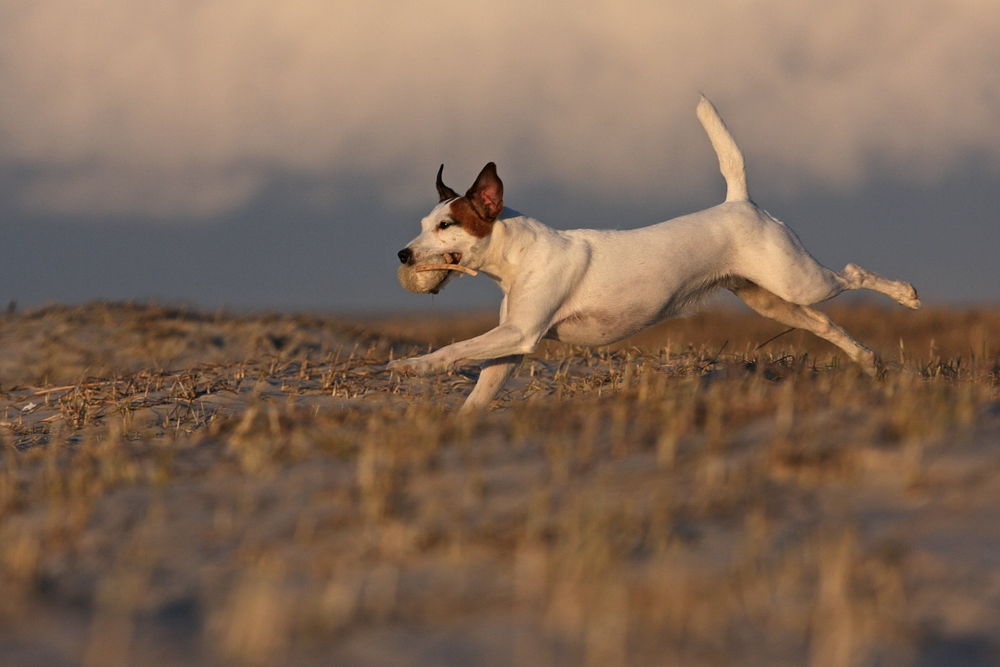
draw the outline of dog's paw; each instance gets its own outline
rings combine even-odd
[[[884,366],[879,356],[873,351],[865,346],[859,346],[860,348],[854,359],[860,366],[864,372],[873,378],[880,378],[884,373]]]
[[[399,359],[388,362],[387,367],[386,365],[387,370],[404,375],[411,375],[416,374],[416,366],[412,363],[416,360],[411,358],[412,359]]]
[[[914,310],[919,309],[921,305],[917,291],[913,286],[907,283],[903,283],[905,287],[900,299],[898,300],[901,305]]]
[[[405,375],[426,376],[445,369],[426,356],[418,357],[391,361],[387,365],[387,370]]]

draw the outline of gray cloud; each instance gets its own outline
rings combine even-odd
[[[166,0],[149,4],[124,0],[6,0],[0,10],[0,168],[28,174],[18,192],[23,211],[50,214],[137,214],[161,218],[217,216],[247,204],[279,173],[316,177],[343,173],[390,182],[391,203],[407,206],[426,201],[434,166],[443,160],[459,189],[487,159],[497,160],[508,183],[551,182],[564,188],[640,196],[665,192],[682,196],[717,179],[709,146],[693,116],[698,90],[714,98],[750,158],[752,175],[789,194],[821,185],[845,191],[887,171],[902,181],[934,182],[972,154],[993,170],[1000,162],[1000,14],[990,3],[924,0],[813,2],[710,0],[698,3],[621,0],[469,3],[453,0],[408,3],[391,0]]]

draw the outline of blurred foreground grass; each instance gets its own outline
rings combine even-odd
[[[453,413],[474,382],[474,367],[427,380],[385,374],[384,361],[482,332],[496,321],[487,315],[365,319],[207,314],[148,305],[98,303],[75,308],[51,307],[0,321],[0,665],[811,665],[994,665],[1000,653],[1000,310],[930,308],[914,313],[862,304],[830,310],[836,321],[883,356],[888,371],[881,381],[867,378],[823,342],[744,312],[722,309],[671,322],[610,349],[586,350],[548,343],[524,363],[493,411],[462,419]]]

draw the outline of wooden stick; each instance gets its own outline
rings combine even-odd
[[[422,265],[415,268],[415,271],[420,272],[436,270],[452,270],[461,272],[471,276],[477,276],[478,272],[467,267],[456,264],[434,264],[432,265]]]

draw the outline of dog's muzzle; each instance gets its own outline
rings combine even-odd
[[[451,272],[447,270],[417,271],[418,265],[412,252],[409,248],[399,251],[398,256],[401,262],[397,275],[400,283],[407,291],[424,294],[428,293],[436,294],[448,278]],[[447,263],[444,255],[437,255],[424,258],[423,264],[442,264]]]
[[[400,284],[409,291],[416,293],[427,293],[436,294],[455,273],[459,272],[476,275],[475,271],[459,265],[461,254],[455,253],[448,253],[425,257],[418,263],[412,250],[406,248],[396,253],[401,262],[397,273]],[[453,265],[454,269],[444,268]]]

